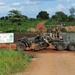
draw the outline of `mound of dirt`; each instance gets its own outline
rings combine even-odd
[[[27,32],[31,32],[34,33],[38,32],[37,29],[33,28],[29,28],[28,30],[27,28]]]
[[[75,26],[67,26],[65,27],[64,28],[69,32],[75,32]]]

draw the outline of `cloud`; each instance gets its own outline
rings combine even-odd
[[[18,6],[22,3],[16,2],[18,3],[14,3],[11,5]]]
[[[61,11],[65,13],[67,12],[68,14],[69,8],[68,6],[65,6],[61,4],[58,5],[58,6],[51,8],[45,10],[51,15],[54,15],[56,12]]]
[[[70,2],[72,0],[59,0],[57,1],[64,2]]]
[[[55,11],[55,9],[54,8],[50,8],[45,10],[50,13],[56,12]]]
[[[7,15],[8,14],[10,10],[15,9],[13,10],[18,10],[25,14],[29,14],[27,13],[32,14],[38,10],[38,9],[37,5],[25,6],[24,6],[23,2],[13,2],[15,3],[10,3],[8,6],[7,4],[3,5],[0,6],[0,13],[2,14],[6,14]],[[30,2],[32,4],[37,4],[33,2],[34,3]],[[2,2],[1,4],[3,4]],[[29,3],[28,2],[28,4],[29,4]]]
[[[62,11],[64,9],[66,9],[64,8],[66,7],[61,4],[59,4],[56,8],[57,11]]]
[[[24,0],[24,4],[27,5],[39,4],[41,2],[36,0],[34,1],[28,0]]]
[[[57,7],[53,8],[46,9],[46,11],[52,13],[58,11],[62,11],[66,9],[68,7],[66,7],[61,4],[60,3]]]
[[[0,2],[0,5],[5,5],[5,2]]]
[[[33,7],[35,6],[32,6],[29,11],[34,12],[38,11],[38,7],[37,6]]]
[[[17,9],[14,7],[10,7],[10,5],[2,5],[4,6],[0,6],[0,13],[8,12],[13,9]]]
[[[9,5],[2,5],[4,6],[0,6],[0,17],[5,16],[9,13],[9,11],[13,9],[18,10],[14,7],[10,7]]]
[[[72,6],[75,6],[75,3],[72,3]]]

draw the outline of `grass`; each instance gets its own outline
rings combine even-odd
[[[24,70],[27,68],[30,62],[32,57],[34,56],[32,55],[25,54],[19,51],[13,51],[15,50],[8,51],[10,50],[1,49],[0,52],[0,75],[8,75],[12,74],[23,71]]]

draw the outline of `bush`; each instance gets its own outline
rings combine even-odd
[[[64,27],[63,29],[62,27],[61,32],[67,32],[67,31]]]

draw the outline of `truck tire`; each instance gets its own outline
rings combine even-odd
[[[56,49],[60,51],[62,51],[66,48],[65,47],[64,43],[59,43],[56,45]]]
[[[71,43],[68,45],[68,49],[72,51],[75,51],[75,43]]]
[[[25,49],[25,44],[23,43],[17,43],[17,50],[22,51],[26,50]]]

